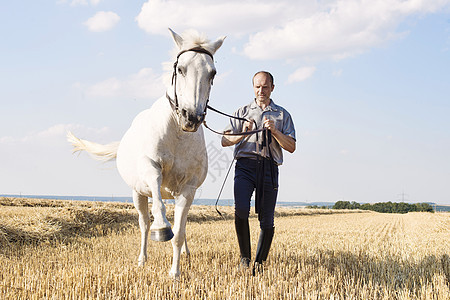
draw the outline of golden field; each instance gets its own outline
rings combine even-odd
[[[148,264],[142,268],[137,267],[140,238],[136,212],[131,204],[0,198],[0,299],[446,299],[450,299],[450,213],[411,213],[403,215],[366,212],[277,208],[275,236],[264,272],[253,277],[250,270],[238,270],[239,252],[234,231],[233,212],[231,207],[220,208],[226,219],[219,218],[213,207],[192,206],[187,227],[187,238],[191,256],[182,256],[180,280],[174,281],[168,277],[172,255],[171,243],[160,243],[149,241]],[[259,231],[257,218],[253,214],[250,223],[254,256]],[[172,217],[173,207],[168,204],[168,218]]]

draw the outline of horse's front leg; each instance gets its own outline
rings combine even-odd
[[[173,229],[174,233],[174,236],[172,240],[173,252],[173,260],[171,269],[169,275],[173,278],[178,278],[180,274],[180,256],[182,247],[184,247],[189,256],[189,251],[187,247],[186,236],[186,227],[188,212],[193,201],[195,193],[195,188],[190,187],[185,189],[187,191],[181,194],[176,200],[175,204],[174,221],[174,225]]]
[[[171,225],[166,216],[166,209],[165,205],[162,200],[161,192],[162,176],[162,172],[161,167],[157,163],[150,159],[146,158],[143,162],[143,166],[144,170],[142,175],[145,185],[151,192],[153,202],[151,210],[154,220],[150,228],[150,236],[151,240],[164,242],[169,240],[173,237],[173,233],[171,229]]]

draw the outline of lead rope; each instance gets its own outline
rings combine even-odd
[[[219,211],[218,207],[218,203],[224,187],[234,162],[235,162],[236,156],[238,152],[240,147],[243,143],[245,139],[246,139],[252,134],[254,134],[258,132],[264,131],[267,129],[262,129],[258,130],[250,131],[243,132],[239,134],[228,134],[217,132],[209,128],[206,124],[206,122],[204,122],[205,127],[212,131],[221,135],[247,135],[245,138],[240,141],[238,145],[236,145],[236,148],[234,152],[233,159],[229,166],[225,177],[221,187],[215,203],[215,209],[218,214],[225,220],[226,220],[222,213]],[[250,122],[246,119],[233,116],[222,113],[218,111],[216,111],[231,118],[233,118],[243,120]],[[256,129],[257,127],[256,120],[252,120],[255,126]],[[258,140],[258,134],[257,136],[257,142]],[[217,110],[212,109],[215,111]]]
[[[215,209],[218,214],[225,220],[227,220],[226,219],[219,210],[218,207],[218,203],[224,187],[227,179],[228,177],[234,162],[236,157],[236,153],[238,152],[235,152],[234,156],[233,154],[233,159],[228,169],[224,180],[221,187],[215,203]],[[239,145],[239,147],[242,143],[242,140]]]
[[[206,124],[206,120],[204,120],[203,123],[205,127],[214,133],[224,136],[247,136],[240,141],[236,148],[234,152],[233,159],[229,166],[215,203],[215,209],[218,214],[225,220],[225,218],[218,208],[218,203],[224,187],[234,162],[236,160],[236,156],[243,142],[252,134],[256,134],[256,144],[258,144],[258,134],[256,133],[262,132],[263,144],[265,141],[265,145],[260,145],[263,147],[267,147],[269,158],[272,185],[274,189],[278,189],[277,188],[274,182],[273,157],[271,152],[270,145],[272,138],[271,133],[268,129],[264,128],[260,129],[238,133],[231,133],[219,132],[212,129]],[[205,108],[204,114],[206,115],[206,110],[209,109],[215,112],[231,118],[243,121],[252,122],[244,118],[231,115],[222,112],[208,105],[209,99]],[[258,164],[257,172],[260,173],[258,169],[260,166],[260,159],[259,154],[257,158]],[[262,203],[258,203],[259,209],[262,209]],[[257,124],[255,120],[252,120],[256,128],[257,128]],[[265,162],[265,158],[261,158],[263,166]],[[260,190],[264,190],[263,186],[258,189]],[[255,211],[257,205],[255,200]],[[261,174],[257,174],[258,179]],[[265,173],[264,167],[262,172]],[[264,174],[262,176],[264,179]],[[260,196],[263,198],[263,195]]]

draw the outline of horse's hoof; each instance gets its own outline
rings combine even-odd
[[[154,241],[163,242],[164,242],[168,241],[172,239],[174,235],[170,227],[166,227],[168,228],[154,229],[152,229],[150,235],[150,239]]]
[[[169,278],[173,279],[171,280],[179,281],[180,277],[180,272],[169,272]]]

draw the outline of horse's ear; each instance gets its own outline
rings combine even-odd
[[[213,51],[212,55],[213,54],[220,48],[224,41],[226,37],[227,36],[222,36],[224,37],[220,37],[218,40],[211,44],[212,46]]]
[[[173,38],[179,49],[181,49],[183,44],[183,38],[172,30],[171,28],[168,28]]]

